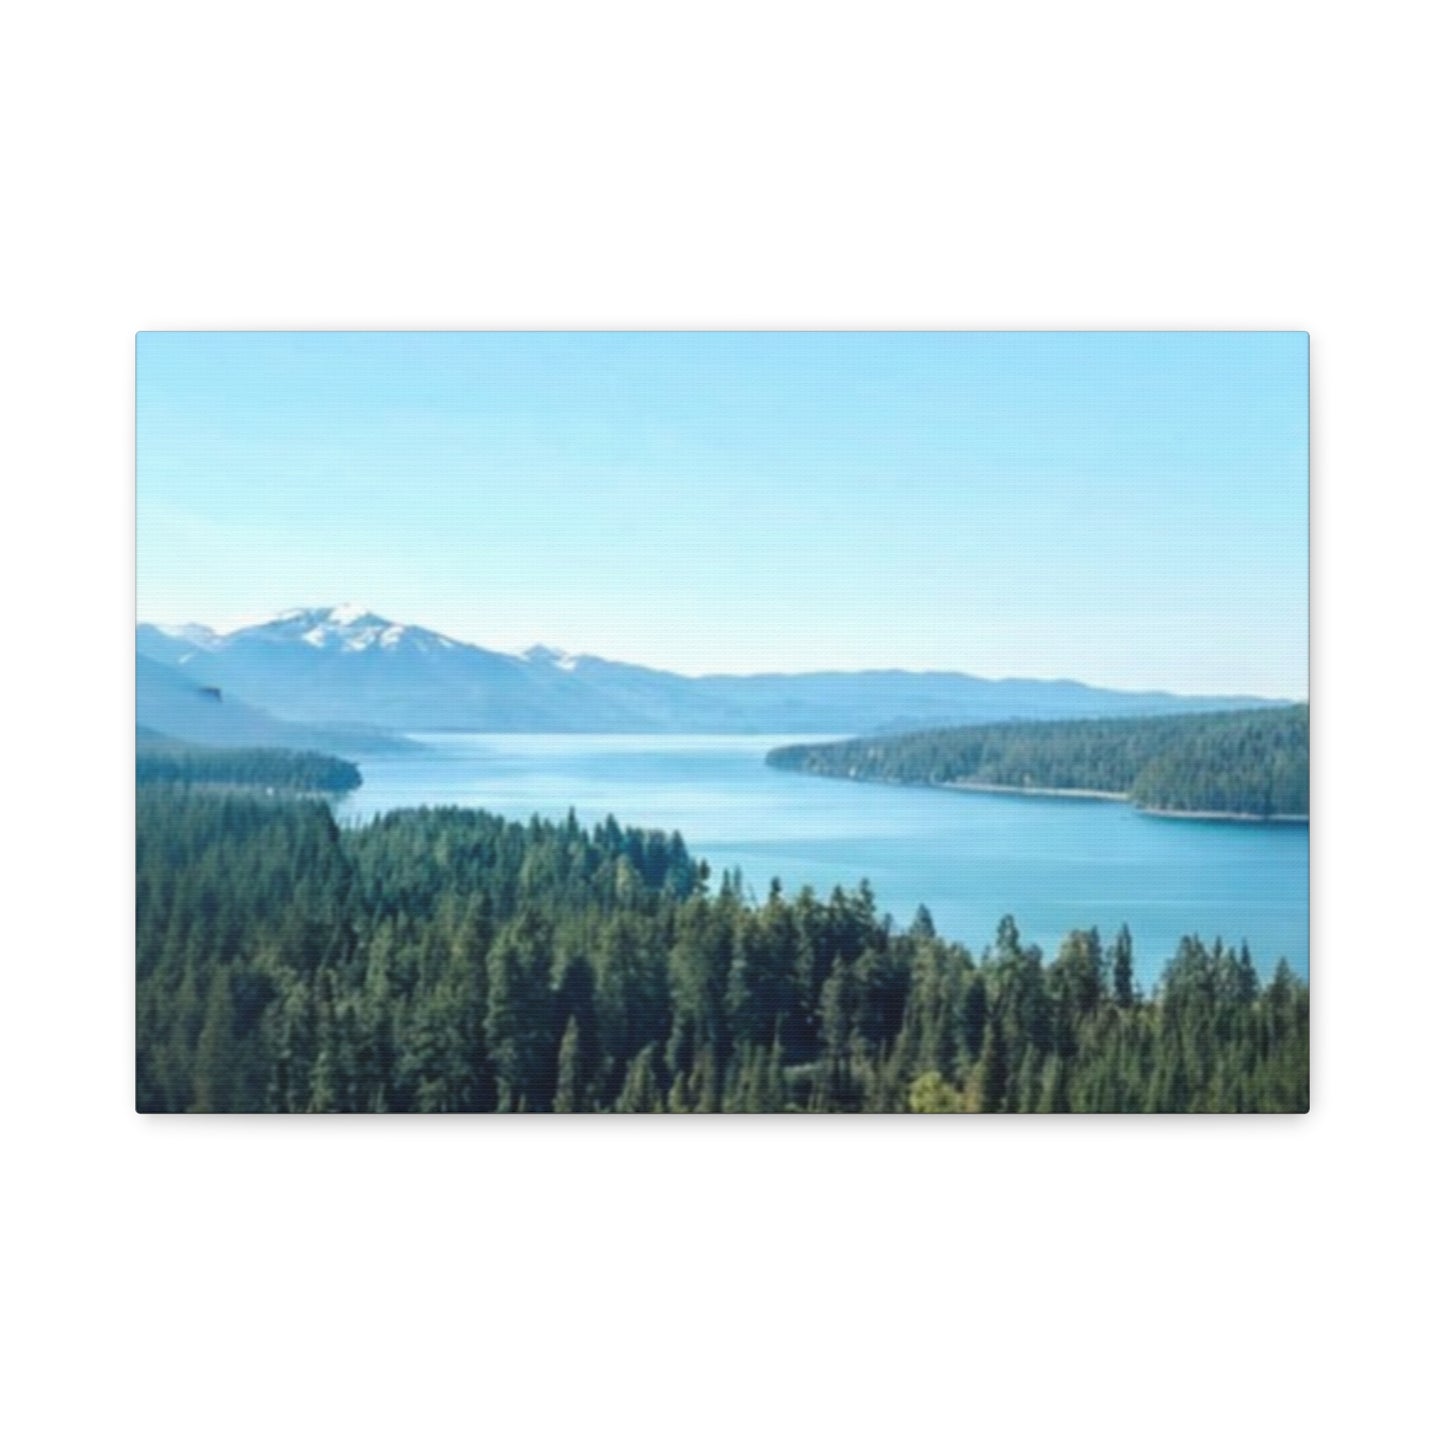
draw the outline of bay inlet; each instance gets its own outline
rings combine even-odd
[[[362,786],[334,806],[341,822],[359,822],[400,807],[476,807],[517,820],[565,817],[570,807],[587,827],[613,814],[620,823],[680,832],[694,856],[708,860],[715,884],[722,870],[740,869],[751,892],[762,900],[775,876],[790,894],[807,884],[822,894],[868,879],[880,909],[906,929],[920,903],[927,906],[939,932],[980,954],[1005,914],[1013,914],[1025,941],[1039,945],[1048,961],[1069,929],[1097,927],[1106,944],[1124,923],[1134,937],[1136,978],[1147,990],[1187,933],[1248,946],[1264,979],[1282,956],[1302,975],[1309,967],[1308,825],[1163,818],[1105,799],[871,785],[768,768],[762,759],[772,747],[822,740],[808,737],[453,733],[418,735],[426,751],[365,759]]]

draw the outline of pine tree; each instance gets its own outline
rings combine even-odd
[[[1113,1000],[1120,1008],[1131,1008],[1135,1002],[1135,992],[1133,978],[1133,957],[1132,938],[1128,928],[1125,924],[1120,930],[1112,949]]]
[[[217,967],[212,974],[203,1026],[196,1047],[193,1074],[193,1112],[208,1113],[229,1111],[233,1106],[234,1039],[234,1009],[230,977],[226,970]]]
[[[665,1113],[665,1095],[657,1075],[657,1044],[649,1044],[629,1065],[623,1088],[615,1106],[617,1113]]]
[[[557,1068],[557,1087],[552,1110],[559,1113],[579,1113],[589,1110],[589,1093],[581,1054],[580,1033],[577,1021],[575,1016],[569,1018],[559,1050]]]
[[[716,1054],[712,1044],[706,1044],[699,1052],[693,1071],[690,1090],[696,1101],[694,1111],[702,1113],[717,1113],[722,1111],[722,1100]]]
[[[549,980],[550,950],[546,927],[539,915],[529,910],[500,932],[489,959],[486,1040],[498,1083],[498,1108],[503,1112],[517,1111],[524,1106],[533,1113],[550,1099],[551,1039]]]
[[[1007,1096],[1009,1079],[1007,1055],[996,1020],[990,1019],[987,1026],[979,1066],[980,1111],[987,1113],[999,1112],[1004,1106]]]
[[[988,1016],[987,991],[982,973],[975,971],[970,975],[964,988],[961,1009],[961,1040],[966,1057],[971,1062],[977,1060],[982,1052]]]
[[[1064,1063],[1058,1055],[1052,1055],[1045,1063],[1041,1077],[1036,1109],[1040,1113],[1065,1113],[1070,1111]]]

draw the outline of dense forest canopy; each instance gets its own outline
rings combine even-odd
[[[1140,807],[1169,812],[1200,812],[1262,817],[1305,817],[1309,812],[1308,705],[1183,716],[1029,723],[957,728],[776,749],[766,759],[773,766],[853,779],[942,786],[978,786],[1096,792],[1117,795]]]
[[[360,787],[361,775],[354,763],[322,753],[268,748],[210,748],[180,742],[146,729],[137,729],[136,776],[138,784],[165,782],[230,786],[302,792],[341,793]]]
[[[407,810],[343,831],[320,800],[150,781],[137,788],[137,1105],[141,1111],[1298,1111],[1308,1108],[1308,989],[1282,961],[1263,984],[1247,951],[1185,938],[1151,998],[1136,989],[1128,928],[1106,944],[1095,931],[1070,933],[1051,962],[1005,918],[981,958],[939,937],[923,908],[905,931],[878,914],[869,886],[749,900],[736,874],[713,880],[677,836],[604,824],[513,822],[463,809]]]

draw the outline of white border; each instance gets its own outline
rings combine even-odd
[[[1429,137],[1441,133],[1439,87],[1411,7],[1387,5],[1367,22],[1297,5],[944,8],[549,6],[502,12],[258,4],[241,13],[146,4],[84,15],[33,10],[12,25],[4,99],[13,144],[6,277],[8,751],[21,806],[10,822],[5,1077],[11,1111],[6,1432],[12,1439],[289,1440],[831,1439],[1224,1440],[1423,1436],[1436,1249],[1433,1166],[1438,845],[1428,827],[1437,740],[1422,681],[1438,669],[1434,496],[1439,296]],[[1314,434],[1314,1114],[1264,1121],[295,1121],[137,1119],[130,1111],[130,722],[132,333],[155,327],[467,326],[1256,327],[1312,331]]]

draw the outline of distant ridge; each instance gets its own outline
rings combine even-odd
[[[1115,691],[1068,680],[984,679],[962,673],[873,670],[690,677],[539,645],[519,654],[490,650],[351,605],[292,609],[265,622],[222,634],[197,625],[169,629],[141,623],[136,632],[137,655],[226,691],[276,718],[314,726],[364,723],[379,728],[413,731],[438,730],[600,732],[865,733],[973,723],[1176,713],[1271,705],[1268,699]]]
[[[316,726],[281,719],[230,694],[226,687],[217,687],[203,669],[174,667],[138,652],[136,659],[136,724],[138,745],[150,742],[173,740],[213,747],[263,747],[336,751],[351,754],[399,750],[415,746],[404,739],[359,726]]]

